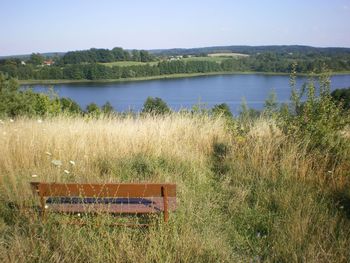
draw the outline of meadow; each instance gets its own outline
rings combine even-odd
[[[243,57],[245,56],[243,54],[231,53],[221,53],[219,54],[210,54],[207,56],[199,56],[193,57],[181,58],[178,60],[183,61],[204,61],[215,62],[219,63],[226,59],[234,57],[236,58]],[[117,62],[99,63],[101,64],[109,67],[118,66],[122,67],[133,66],[140,66],[148,64],[151,65],[157,65],[158,61],[147,62],[129,61],[115,61]]]
[[[140,66],[149,64],[150,65],[155,65],[159,62],[156,61],[152,62],[148,62],[130,61],[118,61],[114,62],[100,63],[101,64],[110,67],[117,66],[121,67],[134,66]]]
[[[310,138],[298,139],[284,132],[273,118],[233,121],[226,118],[198,114],[172,113],[162,116],[149,115],[122,117],[60,116],[40,119],[21,117],[14,119],[2,119],[0,126],[0,262],[7,262],[343,262],[348,262],[350,257],[349,153],[345,152],[342,157],[332,158],[332,150],[322,151],[311,148]],[[108,215],[82,216],[88,224],[84,227],[65,224],[74,216],[51,214],[45,224],[41,221],[38,212],[32,207],[38,204],[36,197],[32,195],[29,185],[29,181],[72,182],[171,182],[177,184],[178,210],[170,215],[170,222],[164,226],[161,217],[150,218],[156,225],[146,229],[136,229],[108,226],[107,222],[118,220]],[[340,135],[346,139],[350,135],[346,128]],[[57,166],[53,160],[59,160],[62,164]]]
[[[238,53],[228,52],[224,52],[222,53],[211,53],[207,55],[210,57],[225,57],[234,58],[249,57],[249,55],[247,54]]]

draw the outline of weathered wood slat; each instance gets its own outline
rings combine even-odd
[[[41,195],[46,196],[73,196],[96,197],[151,197],[149,196],[158,197],[162,197],[162,192],[161,187],[166,186],[167,190],[167,194],[169,197],[176,196],[176,184],[154,184],[150,183],[130,184],[75,184],[69,183],[65,184],[59,183],[31,183],[33,188],[37,190]]]

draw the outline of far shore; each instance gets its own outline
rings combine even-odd
[[[88,79],[72,80],[74,79],[42,80],[20,80],[18,81],[20,85],[46,85],[63,84],[86,83],[115,83],[139,81],[156,80],[167,79],[186,78],[197,77],[201,76],[224,75],[257,75],[255,74],[264,75],[282,75],[287,76],[291,73],[267,72],[261,72],[245,71],[243,72],[219,72],[197,73],[171,74],[167,75],[162,75],[143,77],[130,78],[110,79],[86,80]],[[331,72],[330,75],[345,75],[350,74],[350,71],[345,71],[341,72]],[[297,76],[308,76],[311,74],[303,73],[298,73]],[[321,74],[313,74],[317,76]]]

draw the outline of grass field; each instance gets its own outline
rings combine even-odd
[[[219,63],[226,59],[228,59],[228,57],[213,57],[207,56],[209,57],[196,57],[182,58],[182,60],[187,61],[208,61],[215,62]]]
[[[212,53],[207,55],[210,57],[229,57],[238,58],[245,57],[249,57],[249,55],[240,53],[234,53],[228,52],[226,53]]]
[[[349,168],[346,158],[337,161],[331,169],[327,166],[330,156],[324,152],[310,152],[306,150],[309,141],[298,141],[283,134],[270,119],[262,119],[246,123],[247,132],[239,135],[232,131],[224,119],[204,116],[173,114],[165,117],[112,117],[99,119],[78,117],[57,117],[39,122],[35,119],[20,118],[12,121],[3,119],[0,130],[0,262],[7,262],[343,262],[348,262],[350,257],[350,243]],[[148,229],[112,228],[103,223],[115,220],[107,216],[82,217],[88,224],[84,227],[62,224],[70,220],[70,216],[51,214],[45,224],[41,222],[38,213],[27,207],[38,202],[29,189],[29,181],[72,182],[171,182],[177,183],[178,210],[170,215],[170,222],[166,226],[161,223]],[[54,166],[51,160],[61,160],[62,166]]]
[[[158,63],[158,62],[154,61],[156,62],[152,62],[144,63],[146,62],[129,61],[116,61],[118,62],[101,63],[100,64],[111,67],[114,66],[118,66],[122,67],[127,66],[142,65],[151,64],[149,65],[154,65]]]
[[[229,53],[231,54],[225,53],[220,53],[223,55],[212,54],[212,56],[210,55],[207,57],[195,57],[183,58],[179,60],[188,61],[209,61],[218,62],[218,63],[225,59],[227,59],[231,57],[238,57],[237,55],[233,56],[232,54],[236,54],[234,53]],[[114,66],[118,66],[125,67],[123,66],[143,65],[149,64],[151,65],[155,65],[159,62],[157,61],[152,62],[144,63],[146,62],[126,61],[118,61],[116,62],[104,63],[100,63],[100,64],[111,67]]]

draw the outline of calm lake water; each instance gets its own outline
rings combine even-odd
[[[244,97],[249,106],[256,109],[262,109],[265,101],[271,91],[275,91],[279,102],[288,102],[290,97],[289,76],[267,75],[252,74],[250,75],[227,75],[205,76],[177,79],[154,80],[137,82],[105,83],[65,84],[54,85],[54,90],[62,97],[68,97],[78,102],[84,110],[89,103],[94,102],[100,106],[109,101],[117,111],[133,110],[139,111],[148,96],[159,97],[163,99],[173,109],[189,108],[198,103],[203,103],[210,107],[216,104],[227,103],[230,107],[232,112],[237,113]],[[339,75],[331,77],[331,89],[350,87],[350,75]],[[39,85],[31,86],[35,92],[47,92],[47,86]],[[300,87],[306,80],[306,78],[301,77],[297,79],[297,86]]]

